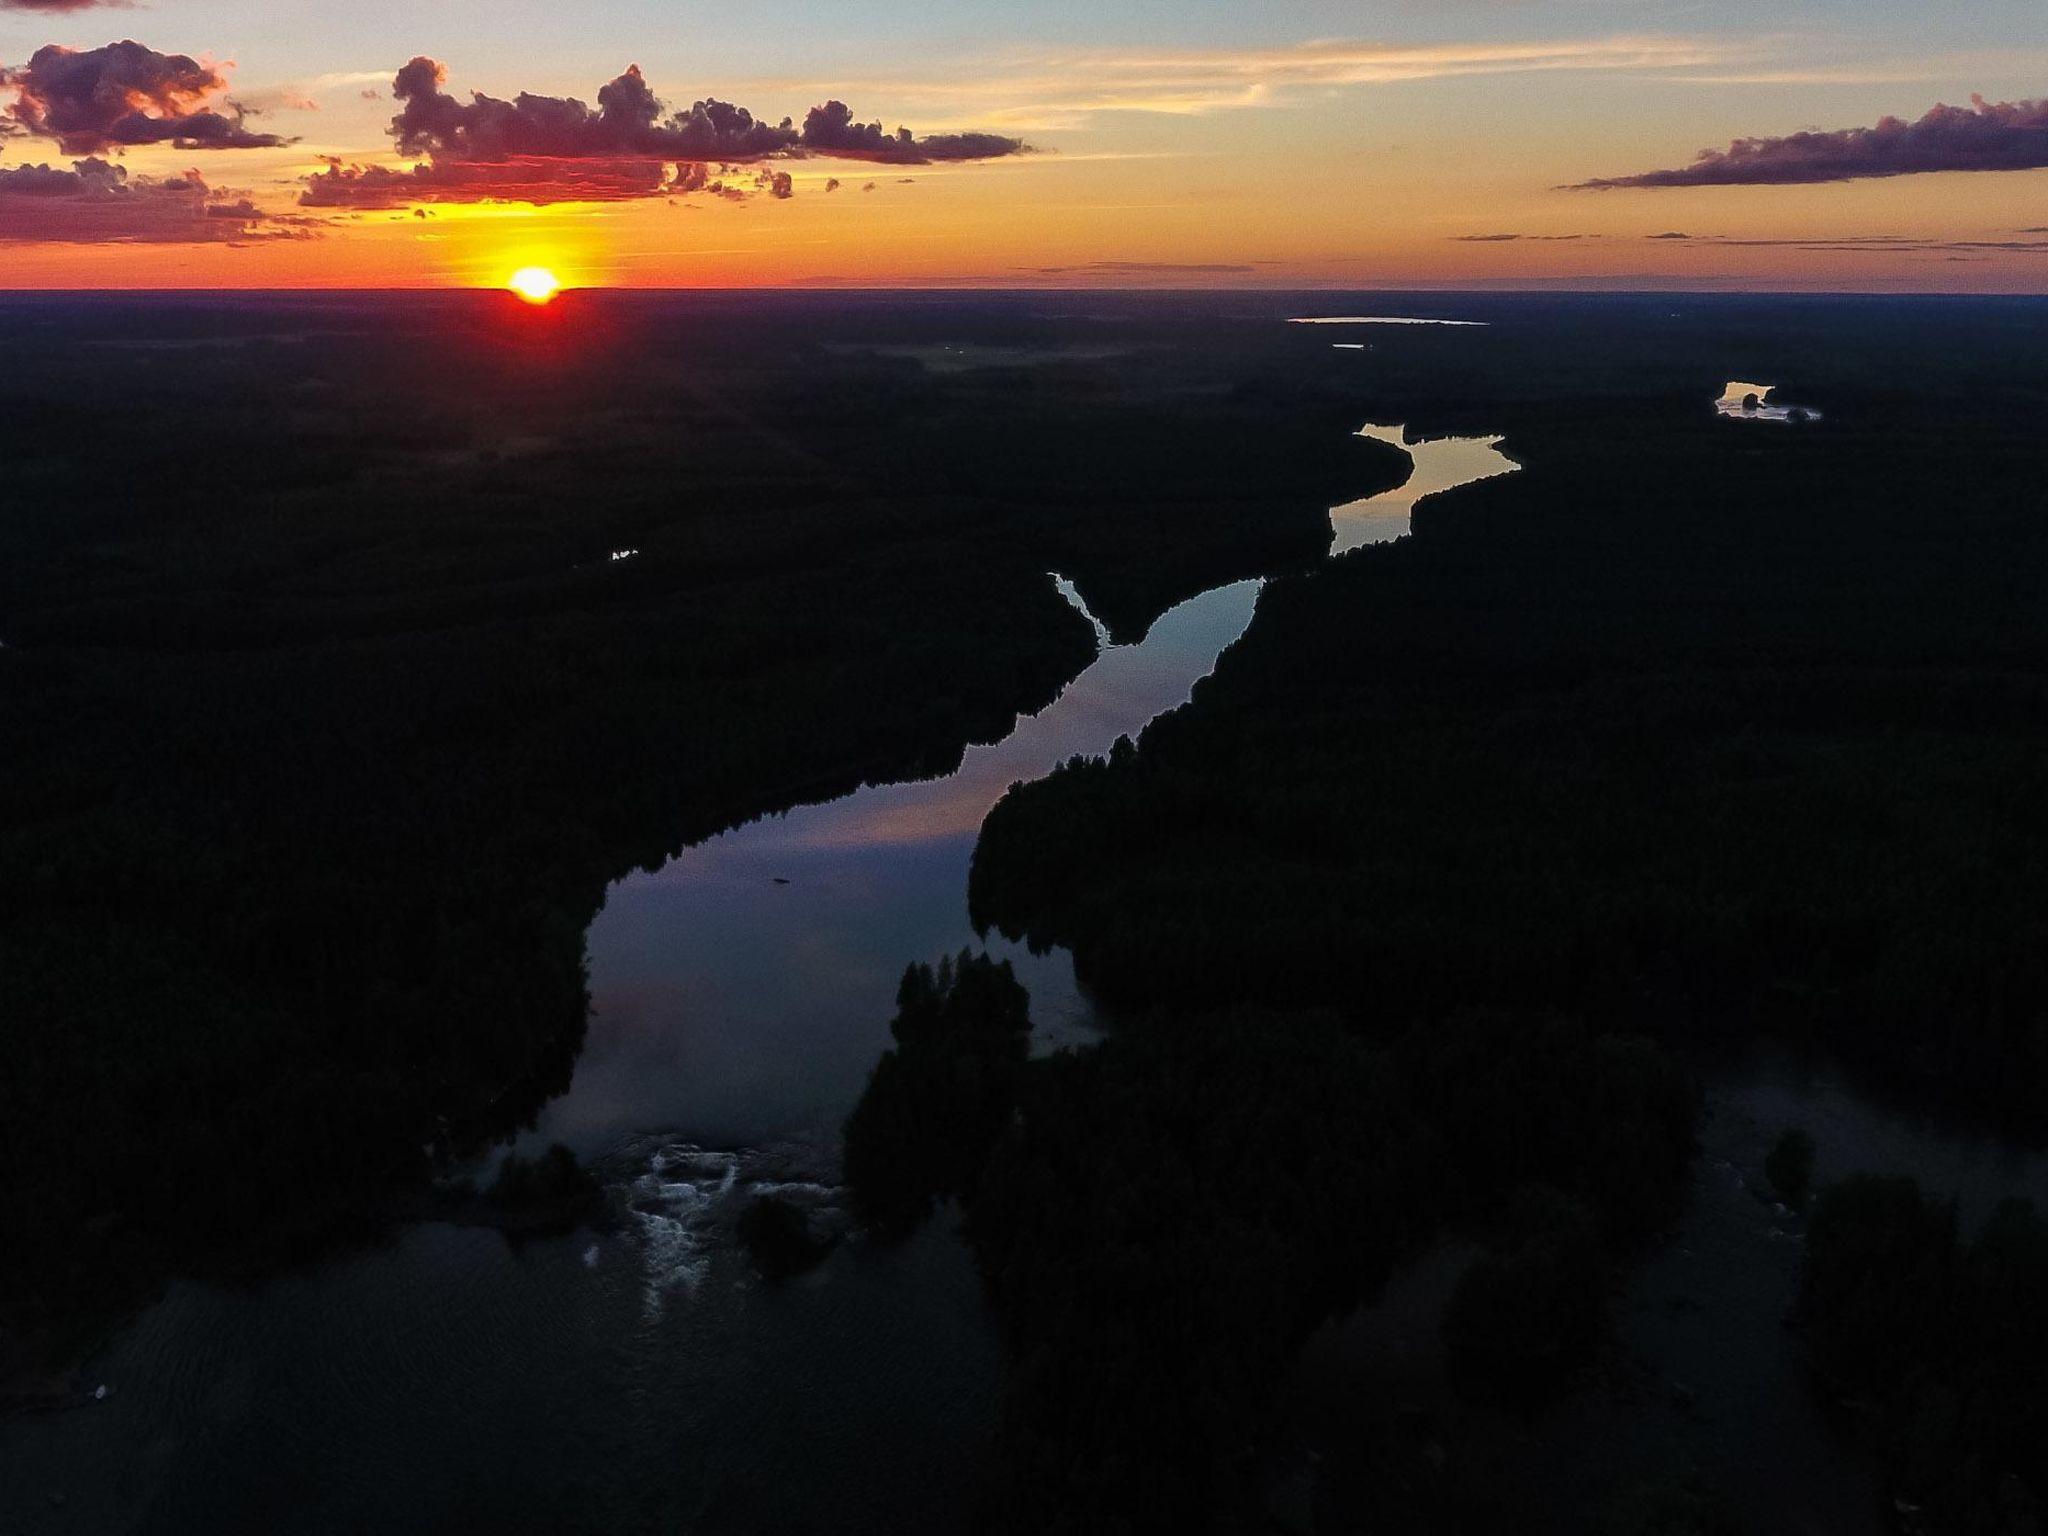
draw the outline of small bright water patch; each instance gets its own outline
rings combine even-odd
[[[1787,423],[1819,420],[1821,413],[1810,408],[1771,402],[1776,386],[1742,381],[1729,381],[1714,407],[1720,416],[1730,419]]]
[[[1075,583],[1071,580],[1055,572],[1051,574],[1057,591],[1088,621],[1095,633],[1098,652],[1109,647],[1112,642],[1108,628],[1092,611]]]
[[[1368,545],[1389,542],[1411,533],[1414,506],[1426,497],[1463,485],[1516,471],[1520,465],[1499,450],[1500,437],[1448,438],[1410,442],[1403,426],[1366,425],[1358,433],[1404,450],[1415,465],[1408,481],[1397,489],[1332,509],[1333,543],[1329,554],[1340,555]]]
[[[1328,316],[1324,317],[1295,317],[1287,323],[1301,325],[1360,325],[1407,326],[1484,327],[1489,323],[1449,318],[1396,316]]]

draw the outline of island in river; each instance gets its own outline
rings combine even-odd
[[[535,321],[481,296],[9,301],[0,323],[80,361],[208,336],[191,387],[235,438],[236,492],[180,487],[176,422],[107,456],[62,375],[10,383],[9,448],[28,511],[0,532],[8,867],[25,873],[0,936],[21,1047],[6,1093],[7,1320],[16,1362],[110,1397],[0,1426],[0,1490],[41,1529],[349,1528],[545,1518],[563,1529],[935,1529],[1185,1508],[1195,1526],[1537,1523],[1564,1530],[1639,1505],[1755,1513],[1779,1500],[1884,1520],[1888,1418],[1836,1424],[1803,1347],[1768,1348],[1797,1285],[1801,1221],[1766,1206],[1691,1284],[1656,1278],[1718,1209],[1712,1178],[1755,1180],[1781,1120],[1811,1122],[1821,1184],[1869,1167],[1984,1200],[2039,1185],[2026,1157],[1953,1151],[2022,1134],[2044,1074],[2023,922],[2040,854],[2031,422],[2043,389],[2036,304],[1472,297],[659,297],[590,294]],[[1013,995],[975,960],[908,992],[893,1049],[980,1076],[937,1108],[952,1135],[874,1160],[967,1219],[892,1223],[842,1189],[837,1131],[883,1048],[904,967],[980,945],[969,916],[993,923],[1036,1027],[1020,1052]],[[485,1228],[395,1223],[438,1179],[490,1177],[505,1139],[524,1157],[564,1141],[611,1192],[614,1229],[505,1244]],[[734,1237],[763,1196],[853,1235],[807,1275],[762,1281]],[[1724,380],[1763,376],[1825,409],[1803,432],[1746,434],[1711,409]],[[1361,354],[1286,320],[1399,314],[1485,323],[1386,327]],[[1504,1351],[1493,1294],[1554,1296],[1551,1315],[1504,1314],[1542,1348]],[[1830,1064],[1763,1079],[1738,1063],[1759,1037]],[[1734,1406],[1790,1394],[1807,1408],[1744,1438]],[[1692,1342],[1661,1362],[1644,1317],[1707,1318]],[[1767,1081],[1793,1085],[1730,1145],[1717,1132]],[[1880,362],[1926,354],[1908,399]],[[1824,1105],[1847,1100],[1862,1131],[1831,1136]]]

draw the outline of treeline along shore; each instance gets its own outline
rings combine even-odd
[[[1538,1392],[1596,1347],[1609,1257],[1651,1237],[1676,1194],[1692,1131],[1684,1063],[1762,1032],[1816,1046],[1924,1106],[2028,1138],[2048,1097],[2048,563],[2037,421],[2048,400],[2041,307],[1832,302],[1696,309],[1647,298],[1628,311],[1500,330],[1486,408],[1459,397],[1448,352],[1376,366],[1380,386],[1422,402],[1421,431],[1501,429],[1524,470],[1421,505],[1411,538],[1269,586],[1250,630],[1192,700],[1110,754],[1014,790],[985,823],[972,878],[976,922],[1073,952],[1079,976],[1124,1023],[1101,1050],[1022,1068],[1006,1117],[955,1192],[1014,1337],[1009,1468],[997,1523],[1047,1530],[1109,1508],[1136,1530],[1164,1506],[1187,1528],[1236,1528],[1259,1517],[1257,1406],[1311,1326],[1366,1300],[1393,1260],[1449,1227],[1480,1246],[1442,1320],[1451,1362],[1476,1392]],[[1967,1250],[1915,1231],[1918,1195],[1897,1197],[1859,1247],[1845,1194],[1824,1205],[1805,1310],[1827,1367],[1888,1394],[1871,1432],[1901,1506],[1934,1511],[1932,1529],[2017,1531],[2039,1516],[2048,1350],[2024,1311],[1994,1312],[2006,1352],[1995,1379],[1914,1375],[1940,1354],[1935,1317],[1959,1296],[2014,1294],[2038,1227],[2012,1214]],[[1329,1529],[1508,1519],[1440,1463],[1359,1446],[1359,1466],[1325,1479]],[[1711,378],[1744,348],[1790,370],[1824,419],[1772,424],[1717,419]],[[1721,1529],[1713,1498],[1682,1489],[1635,1505],[1641,1529]],[[1927,1283],[1896,1293],[1896,1251],[1926,1252]],[[900,1095],[908,1074],[878,1071],[871,1097]],[[881,1114],[865,1105],[848,1130],[856,1146]]]

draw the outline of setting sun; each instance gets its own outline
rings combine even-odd
[[[513,273],[507,285],[512,292],[527,302],[538,305],[548,303],[556,297],[562,284],[551,270],[539,267],[526,267]]]

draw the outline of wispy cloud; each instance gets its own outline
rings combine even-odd
[[[1756,65],[1688,72],[1688,82],[1706,85],[1765,85],[1863,86],[1953,82],[1960,79],[2038,75],[2048,67],[2048,52],[2039,48],[1937,53],[1917,50],[1907,56],[1845,60],[1836,56],[1841,42],[1834,38],[1785,37],[1776,48],[1778,57]]]
[[[1882,236],[1801,237],[1706,237],[1684,237],[1697,245],[1727,248],[1777,248],[1815,252],[1868,254],[2005,253],[2048,255],[2048,239],[1954,239],[1937,237]]]
[[[1018,272],[1042,276],[1126,277],[1138,276],[1210,276],[1245,275],[1257,272],[1272,264],[1263,262],[1247,263],[1188,263],[1105,260],[1066,265],[1052,265],[1015,268]]]
[[[1756,237],[1689,234],[1675,230],[1638,236],[1593,234],[1586,235],[1504,234],[1450,236],[1455,243],[1482,244],[1594,240],[1647,242],[1704,249],[1780,249],[1820,253],[1882,255],[1957,255],[1988,256],[2000,253],[2048,256],[2048,239],[2002,238],[1951,238],[1932,236],[1869,235]],[[2017,231],[2017,235],[2048,235],[2048,229]]]
[[[1462,43],[1408,44],[1338,39],[1262,48],[1223,50],[1136,49],[1015,53],[984,60],[946,80],[896,77],[855,82],[864,93],[932,102],[973,101],[982,120],[1015,129],[1050,129],[1082,123],[1096,114],[1119,112],[1195,115],[1259,107],[1328,90],[1466,77],[1551,72],[1697,72],[1766,64],[1773,58],[1771,41],[1626,33],[1605,37]]]
[[[384,85],[390,81],[393,72],[388,68],[331,72],[312,77],[306,84],[309,89],[319,90],[350,86]]]

